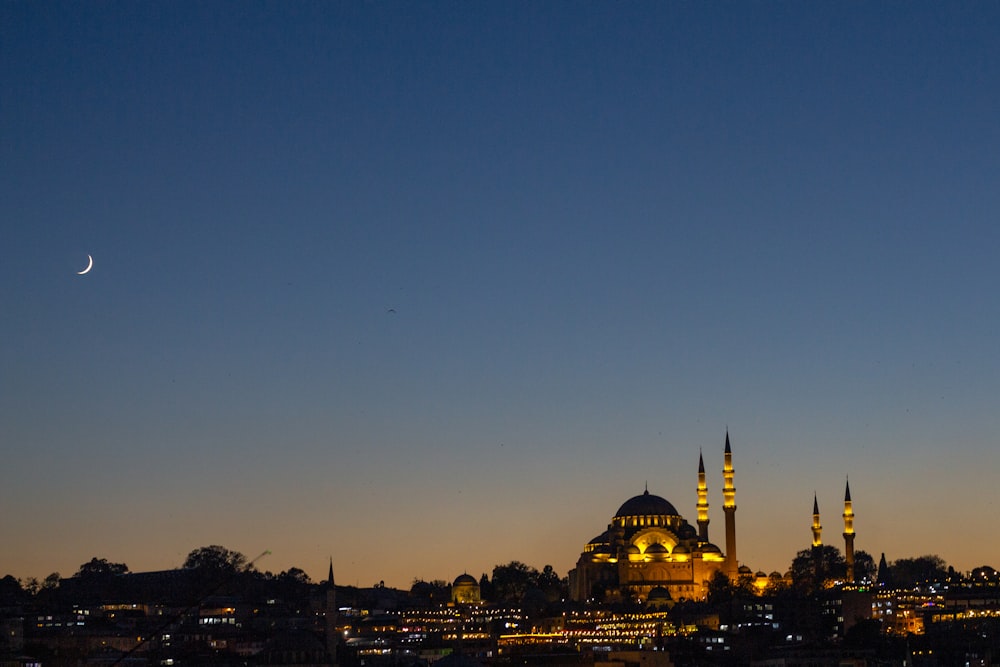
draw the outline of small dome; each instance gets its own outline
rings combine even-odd
[[[636,545],[632,544],[628,546],[626,550],[627,554],[633,555],[638,554],[640,553],[640,549]]]
[[[663,587],[657,586],[650,591],[647,597],[647,601],[668,600],[672,600],[671,596],[668,590]]]
[[[753,575],[753,572],[751,568],[745,565],[743,565],[738,568],[739,575]]]
[[[673,549],[672,554],[686,554],[690,553],[689,549],[688,549],[682,545],[678,545]]]
[[[472,576],[466,573],[461,575],[454,580],[453,586],[474,586],[478,585],[478,581]]]
[[[641,495],[635,496],[626,501],[619,509],[615,516],[616,518],[621,517],[657,515],[661,515],[678,516],[677,510],[670,502],[661,497],[651,494],[647,490]]]
[[[717,546],[711,543],[704,543],[701,547],[701,551],[704,553],[716,553],[721,554],[721,549]]]
[[[610,540],[608,531],[605,531],[588,542],[588,545],[596,545],[607,544]]]
[[[763,571],[759,571],[755,573],[755,577],[758,578],[767,578],[768,575]]]
[[[663,554],[668,553],[668,549],[663,545],[659,543],[655,543],[648,546],[645,551],[646,554]]]

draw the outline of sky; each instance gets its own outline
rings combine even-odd
[[[734,456],[738,560],[755,570],[784,571],[811,539],[813,493],[818,496],[826,543],[841,546],[844,482],[850,478],[858,548],[890,560],[935,553],[960,570],[1000,564],[998,436],[1000,432],[1000,267],[1000,6],[995,3],[576,2],[112,2],[0,4],[0,486],[0,575],[69,577],[94,556],[146,571],[179,567],[194,548],[218,544],[256,558],[259,570],[303,569],[318,582],[333,559],[338,584],[408,586],[416,579],[450,579],[517,560],[564,575],[625,500],[649,487],[694,523],[699,452],[709,473],[710,538],[723,545],[722,452],[728,428]]]

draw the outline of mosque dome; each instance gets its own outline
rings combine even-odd
[[[481,600],[481,593],[478,581],[472,576],[467,573],[464,573],[455,579],[451,589],[451,601],[454,603],[466,604],[467,603],[479,603]]]
[[[643,494],[635,496],[626,501],[618,510],[615,516],[617,518],[636,516],[661,515],[679,516],[675,507],[667,500],[659,496],[651,494],[646,490]]]
[[[647,599],[649,602],[660,600],[670,600],[672,599],[668,589],[658,586],[649,591]]]
[[[658,610],[669,609],[673,602],[672,596],[670,594],[668,589],[663,587],[658,586],[651,589],[646,600],[646,608],[652,610]]]
[[[664,554],[668,553],[668,549],[663,545],[659,543],[655,543],[648,546],[645,552],[647,554],[655,555],[658,554]]]
[[[605,531],[588,542],[588,545],[592,545],[596,546],[608,543],[610,539],[608,531]]]
[[[473,586],[478,585],[478,581],[472,576],[466,573],[459,576],[454,580],[453,586]]]

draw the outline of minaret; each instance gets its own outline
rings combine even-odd
[[[846,570],[846,579],[849,584],[855,582],[855,575],[854,544],[855,534],[853,526],[854,515],[849,485],[849,479],[846,484],[843,519],[844,523],[845,554]]]
[[[723,509],[725,517],[726,547],[726,554],[725,573],[729,578],[731,582],[736,582],[738,574],[738,563],[736,555],[736,544],[735,513],[737,508],[735,501],[734,472],[732,464],[732,456],[728,428],[726,434],[724,468],[723,472],[724,480],[724,487],[723,491],[724,501]]]
[[[326,634],[326,646],[332,662],[330,664],[337,665],[337,650],[339,643],[339,636],[337,630],[337,624],[339,612],[336,600],[336,590],[334,580],[333,566],[331,557],[330,561],[328,578],[326,586],[325,630]]]
[[[812,525],[813,538],[812,545],[814,549],[822,546],[821,532],[822,528],[820,521],[820,514],[818,506],[818,498],[814,492],[813,524]]]
[[[823,547],[821,536],[822,527],[820,521],[820,516],[817,497],[814,491],[814,501],[812,531],[813,535],[812,548],[812,553],[814,562],[815,578],[817,590],[822,585],[823,577],[822,559]]]
[[[700,451],[699,456],[698,482],[697,493],[698,497],[697,508],[697,521],[699,528],[699,542],[709,542],[708,531],[709,520],[708,511],[709,507],[707,497],[707,486],[705,469],[702,455]]]

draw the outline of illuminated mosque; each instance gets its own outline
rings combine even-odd
[[[736,557],[735,498],[734,473],[729,435],[727,430],[725,441],[723,475],[723,508],[725,524],[725,553],[709,540],[708,494],[703,457],[699,454],[697,497],[697,529],[687,522],[669,501],[648,491],[627,500],[618,510],[605,531],[586,544],[574,569],[569,572],[570,597],[579,602],[602,596],[610,600],[639,600],[650,606],[666,606],[682,599],[701,600],[706,598],[710,581],[720,572],[733,581],[746,578],[759,591],[782,580],[789,581],[790,574],[754,572],[748,567],[739,565]],[[854,515],[849,483],[846,487],[843,516],[847,581],[855,581]],[[823,547],[818,503],[814,495],[812,550],[818,569]]]
[[[586,544],[574,569],[569,572],[570,594],[574,600],[584,601],[598,595],[621,599],[659,600],[702,599],[706,598],[709,581],[720,571],[734,581],[742,573],[736,560],[734,468],[728,431],[725,443],[723,478],[723,508],[725,519],[725,553],[709,540],[707,486],[703,458],[699,455],[697,498],[697,529],[687,522],[669,501],[648,491],[627,500],[618,510],[605,531]]]

